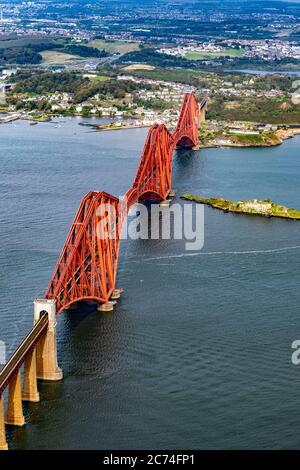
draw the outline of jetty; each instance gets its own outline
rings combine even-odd
[[[0,124],[2,124],[12,122],[20,119],[21,116],[19,115],[12,115],[2,118],[0,118]]]

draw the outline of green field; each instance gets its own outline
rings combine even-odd
[[[41,52],[41,54],[43,58],[43,63],[47,64],[48,65],[63,65],[67,63],[70,63],[70,61],[75,61],[82,60],[82,58],[78,56],[52,50],[47,51],[46,49],[45,51]]]
[[[138,63],[140,64],[132,64],[121,69],[127,71],[133,72],[131,71],[146,70],[151,71],[155,69],[155,67],[147,64]]]
[[[220,52],[190,52],[186,53],[183,57],[189,60],[200,60],[217,59],[217,58],[230,56],[231,57],[241,57],[245,54],[243,49],[228,49],[228,50]]]
[[[52,40],[40,38],[24,38],[26,39],[6,40],[0,40],[0,49],[18,47],[22,47],[27,46],[31,44],[37,45],[38,44],[51,44],[55,41]]]
[[[110,80],[111,77],[103,75],[88,74],[84,74],[85,79],[86,78],[89,78],[90,81],[95,82],[103,82],[109,80]]]
[[[186,69],[175,69],[167,68],[169,69],[158,68],[154,68],[150,69],[150,67],[146,68],[144,64],[142,68],[132,70],[131,68],[131,73],[136,76],[142,78],[149,79],[170,81],[179,82],[190,84],[195,83],[195,81],[199,80],[207,76],[212,78],[212,74],[206,73],[202,71]],[[208,84],[208,82],[204,84]],[[124,70],[124,68],[121,69]]]
[[[110,53],[115,53],[124,54],[135,51],[139,49],[139,45],[140,43],[136,41],[128,42],[130,41],[112,41],[100,40],[96,39],[89,42],[87,46],[94,47],[100,50],[104,50]]]

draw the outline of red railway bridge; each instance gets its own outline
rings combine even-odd
[[[164,124],[156,124],[149,129],[139,166],[132,186],[126,193],[123,201],[105,192],[90,192],[83,199],[71,227],[46,292],[45,298],[56,300],[57,314],[80,301],[94,301],[100,304],[100,310],[105,311],[112,310],[113,306],[111,300],[118,298],[120,293],[116,288],[116,281],[121,228],[125,216],[129,208],[138,201],[148,200],[155,201],[165,201],[171,192],[172,178],[172,163],[173,153],[176,146],[188,148],[193,148],[199,144],[198,130],[200,123],[204,121],[207,101],[203,99],[199,105],[193,93],[185,93],[177,126],[172,134]],[[106,237],[99,237],[99,226],[101,231],[110,234]]]
[[[198,104],[193,93],[185,93],[177,126],[173,133],[162,124],[155,124],[149,130],[137,172],[132,186],[121,200],[105,192],[89,192],[82,200],[68,234],[47,289],[44,299],[36,299],[34,303],[34,326],[5,365],[0,371],[0,451],[8,448],[6,438],[5,425],[21,426],[25,425],[22,402],[27,401],[35,402],[40,400],[36,380],[58,381],[62,379],[63,374],[57,363],[56,326],[56,315],[82,301],[94,301],[99,304],[98,311],[111,311],[115,300],[120,297],[120,290],[116,289],[116,280],[122,225],[130,207],[138,201],[167,201],[167,197],[172,197],[172,158],[176,146],[190,148],[197,146],[199,142],[198,133],[199,126],[204,119],[208,100],[204,99]],[[7,414],[4,413],[4,392],[8,387]],[[22,391],[21,371],[23,367],[23,389]]]

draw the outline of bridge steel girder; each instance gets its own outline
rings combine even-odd
[[[89,192],[83,199],[69,231],[66,241],[45,294],[45,299],[56,299],[57,313],[61,313],[66,308],[79,301],[86,301],[91,300],[106,304],[115,288],[120,239],[118,231],[121,227],[119,223],[120,209],[119,199],[104,192]]]
[[[191,148],[199,144],[198,130],[200,123],[200,108],[193,93],[185,93],[176,130],[172,135],[164,124],[155,124],[149,130],[136,175],[132,186],[121,200],[105,192],[89,192],[82,200],[66,239],[46,292],[45,298],[56,300],[57,314],[78,302],[91,300],[103,304],[108,304],[111,297],[116,288],[117,268],[121,234],[123,222],[130,207],[140,200],[153,200],[162,201],[166,200],[171,189],[172,181],[172,163],[173,153],[176,145]]]
[[[133,189],[135,194],[136,200],[143,199],[151,199],[151,195],[155,195],[155,199],[159,199],[164,200],[167,196],[171,188],[172,170],[172,151],[174,141],[172,135],[168,130],[164,124],[156,124],[149,130],[144,148],[136,175],[132,187],[127,194]]]
[[[200,120],[200,109],[199,105],[196,100],[195,95],[191,93],[186,93],[184,97],[176,129],[173,135],[174,140],[178,146],[189,148],[196,147],[199,143],[199,139],[198,130],[201,123]]]

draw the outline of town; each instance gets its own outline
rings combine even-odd
[[[280,73],[287,65],[292,69],[300,66],[300,45],[297,35],[300,24],[300,11],[294,5],[287,16],[284,9],[265,9],[232,15],[226,12],[190,4],[183,10],[178,6],[171,8],[175,31],[171,38],[168,32],[168,5],[154,4],[146,8],[138,3],[135,9],[135,19],[128,15],[126,6],[121,2],[112,9],[107,1],[88,4],[84,13],[78,2],[61,3],[57,1],[49,2],[0,2],[0,112],[9,115],[1,119],[26,119],[36,123],[50,120],[58,116],[78,116],[104,118],[96,129],[107,130],[149,126],[154,122],[166,122],[171,129],[177,122],[182,94],[188,90],[210,99],[205,130],[202,134],[202,145],[236,145],[243,140],[247,143],[255,142],[261,145],[280,142],[282,135],[262,136],[263,129],[275,133],[285,125],[295,130],[300,120],[299,110],[295,100],[298,96],[292,77]],[[203,26],[204,21],[219,28],[218,37],[197,38],[195,24]],[[270,76],[242,72],[252,68],[272,68],[279,73]],[[237,39],[234,28],[229,23],[234,21],[246,23]],[[190,22],[191,28],[183,31],[177,23],[183,19]],[[259,37],[264,29],[267,20],[270,24],[264,38]],[[156,29],[151,26],[153,17],[158,21]],[[231,130],[239,128],[239,137]],[[54,19],[57,14],[60,18],[59,23]]]
[[[251,58],[259,58],[265,61],[274,61],[289,58],[300,59],[300,46],[296,41],[292,42],[280,40],[227,40],[222,42],[214,40],[211,40],[206,42],[178,46],[174,48],[162,48],[158,50],[159,53],[196,59],[207,58],[217,58],[222,56],[227,57],[241,56]]]
[[[0,35],[4,38],[22,37],[30,35],[32,37],[73,37],[79,40],[90,40],[96,33],[114,39],[168,42],[183,44],[188,40],[195,40],[195,36],[209,37],[216,34],[221,37],[237,36],[241,39],[260,36],[275,37],[279,35],[285,38],[291,35],[296,35],[300,25],[298,5],[290,5],[288,11],[284,6],[276,3],[274,8],[270,8],[266,5],[255,3],[253,8],[249,7],[246,11],[241,11],[237,8],[235,12],[226,7],[226,3],[218,0],[212,5],[189,1],[185,2],[184,10],[180,5],[170,1],[162,2],[146,2],[146,4],[136,1],[134,7],[134,15],[129,15],[126,2],[112,3],[108,0],[86,3],[83,8],[76,0],[68,2],[54,0],[50,2],[13,0],[13,2],[1,0],[0,5]],[[171,21],[173,25],[172,34],[167,30]],[[190,22],[189,30],[183,26],[183,23]],[[216,5],[220,6],[216,12]]]

